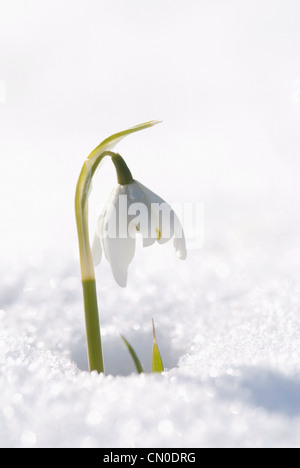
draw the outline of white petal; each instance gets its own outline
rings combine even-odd
[[[117,238],[113,239],[106,237],[103,241],[103,245],[106,257],[110,263],[113,275],[117,283],[122,287],[126,287],[127,283],[127,273],[128,267],[132,260],[134,256],[135,250],[135,239],[129,238]]]
[[[133,182],[127,185],[128,191],[129,203],[140,202],[144,202],[146,201],[142,199],[145,198],[145,197],[142,190],[141,191],[140,185],[137,181],[133,181]]]
[[[141,188],[138,182],[134,181],[133,183],[127,185],[128,189],[129,206],[128,211],[132,219],[130,223],[131,228],[134,221],[136,221],[136,233],[138,232],[142,235],[143,239],[143,246],[146,247],[151,245],[156,241],[155,237],[151,237],[151,226],[153,223],[151,217],[151,205],[148,200],[145,194]],[[131,233],[132,235],[133,228],[132,228]]]
[[[116,281],[121,287],[125,287],[127,283],[127,273],[128,267],[134,257],[135,249],[135,239],[128,236],[127,224],[128,222],[127,212],[128,206],[127,199],[121,197],[128,194],[128,185],[123,186],[118,185],[113,193],[103,218],[103,225],[99,224],[101,231],[102,246],[106,257],[111,266],[113,275]],[[123,221],[124,225],[121,225]]]
[[[148,202],[155,203],[165,203],[165,200],[164,200],[145,186],[139,182],[137,181],[135,181],[136,185],[139,187],[142,192],[144,196],[148,201]]]
[[[169,241],[173,236],[173,220],[174,212],[170,205],[163,199],[143,185],[140,182],[136,181],[137,185],[139,186],[148,205],[150,214],[151,233],[150,237],[158,242],[158,243],[163,244]]]
[[[100,263],[102,257],[102,253],[101,240],[104,232],[104,228],[105,220],[106,219],[111,206],[113,205],[114,201],[118,196],[119,191],[119,187],[115,187],[112,191],[105,205],[103,210],[98,219],[93,240],[91,250],[93,261],[94,267]]]
[[[143,237],[143,247],[147,247],[153,245],[156,239],[154,238],[152,238],[148,236],[149,237]]]
[[[175,212],[174,213],[173,225],[174,235],[174,239],[173,243],[174,245],[177,257],[181,259],[186,259],[187,255],[187,253],[185,239],[183,228],[179,219]]]
[[[136,183],[140,188],[147,200],[148,205],[152,205],[152,215],[151,222],[153,227],[155,226],[157,237],[157,242],[162,244],[170,240],[174,236],[174,245],[177,256],[181,259],[185,259],[187,255],[185,240],[183,229],[178,217],[174,211],[168,203],[156,194],[140,183],[137,180]],[[154,204],[158,204],[161,206],[156,208]]]
[[[159,218],[159,226],[156,230],[157,237],[157,241],[159,244],[163,244],[167,242],[172,238],[174,233],[173,226],[174,212],[172,208],[165,202],[160,205],[158,216]]]
[[[94,266],[98,265],[101,261],[102,255],[102,250],[100,238],[97,233],[95,233],[92,245],[92,250],[91,248],[93,262]]]
[[[177,257],[183,260],[186,259],[187,255],[186,245],[185,244],[185,240],[183,232],[182,233],[182,237],[174,237],[174,241],[173,241]]]

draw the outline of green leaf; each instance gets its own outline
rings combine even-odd
[[[152,372],[163,372],[164,370],[164,368],[162,360],[157,343],[156,338],[154,323],[153,319],[152,321],[153,329],[153,343],[152,362]]]
[[[116,146],[116,144],[128,135],[151,127],[162,122],[159,120],[154,120],[137,125],[126,130],[121,131],[110,136],[100,143],[90,154],[87,159],[89,160],[93,160],[101,155],[101,153],[105,151],[110,150]]]
[[[126,346],[134,362],[136,369],[139,374],[144,372],[143,368],[134,350],[126,339],[123,335],[120,335]]]

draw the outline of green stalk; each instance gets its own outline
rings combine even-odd
[[[94,270],[89,238],[88,219],[88,199],[92,178],[97,168],[104,157],[108,156],[112,157],[115,163],[118,174],[118,180],[128,180],[129,175],[119,155],[114,154],[110,151],[121,139],[130,134],[152,126],[160,121],[150,121],[115,134],[106,139],[96,148],[92,152],[87,158],[84,163],[77,183],[75,197],[75,212],[79,246],[81,274],[83,293],[85,316],[87,347],[88,351],[89,371],[95,370],[99,373],[104,372],[104,367],[102,351],[98,309],[95,278]]]
[[[98,311],[96,288],[95,280],[88,280],[82,282],[83,290],[84,304],[85,312],[85,319],[86,333],[88,338],[87,341],[88,355],[89,367],[90,371],[95,370],[99,373],[104,372],[104,366],[102,354],[101,338]]]

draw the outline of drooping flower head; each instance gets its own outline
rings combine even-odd
[[[144,247],[150,246],[155,242],[162,244],[169,241],[172,237],[177,256],[182,259],[186,258],[186,250],[184,234],[180,221],[171,206],[160,197],[139,182],[133,179],[123,159],[117,154],[118,161],[122,166],[120,182],[113,190],[98,220],[92,248],[92,253],[94,265],[99,264],[104,253],[111,266],[112,272],[116,281],[120,286],[125,287],[127,283],[127,273],[128,267],[134,257],[137,235],[142,234]],[[115,165],[118,173],[118,164]],[[127,175],[124,179],[124,170]]]

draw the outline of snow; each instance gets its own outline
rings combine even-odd
[[[139,248],[130,272],[130,286],[124,291],[114,286],[108,266],[103,263],[100,276],[106,275],[106,282],[99,290],[104,352],[108,375],[104,377],[87,373],[85,341],[80,284],[76,262],[66,258],[70,266],[54,273],[51,269],[51,260],[47,259],[47,269],[38,266],[1,281],[1,350],[0,354],[1,376],[1,447],[294,447],[298,446],[300,427],[299,319],[299,286],[296,278],[286,274],[284,252],[274,261],[274,246],[268,246],[265,238],[253,246],[255,235],[237,240],[231,233],[225,241],[197,252],[192,251],[185,264],[176,259],[166,245],[150,251]],[[129,356],[119,336],[120,331],[129,339],[149,373],[151,360],[151,316],[156,320],[158,340],[167,370],[163,375],[136,375]],[[155,270],[153,256],[162,249],[164,259]],[[161,251],[154,260],[159,263]]]
[[[14,2],[0,4],[6,22],[0,30],[10,50],[1,52],[6,99],[0,106],[1,134],[0,187],[1,192],[0,339],[0,448],[85,447],[242,447],[300,447],[300,358],[299,333],[300,275],[299,168],[299,102],[295,87],[299,78],[297,2],[227,2],[226,9],[221,2],[179,2],[154,2],[144,10],[133,0],[125,12],[121,0],[101,4],[103,18],[107,19],[100,37],[105,38],[110,27],[119,34],[98,50],[96,28],[99,3],[92,1],[82,17],[80,2],[72,2],[73,10],[68,11],[68,1],[53,2],[46,15],[37,2]],[[116,286],[108,263],[103,259],[96,272],[106,376],[88,372],[80,275],[73,205],[75,185],[83,159],[98,143],[112,133],[153,118],[163,118],[163,124],[130,137],[117,147],[137,179],[171,203],[201,202],[204,206],[204,245],[199,249],[188,243],[188,257],[184,262],[175,257],[171,243],[138,249],[129,270],[128,288]],[[107,162],[96,175],[91,198],[91,229],[116,177]],[[152,317],[155,321],[158,344],[167,370],[161,375],[151,375]],[[147,374],[137,375],[120,333],[131,343],[144,365]],[[19,31],[23,32],[22,38],[28,59],[22,84],[19,77],[22,66]],[[111,68],[110,79],[98,68],[97,51]],[[120,46],[122,53],[117,67],[111,56]],[[54,23],[58,31],[53,44],[48,37]],[[86,77],[84,70],[90,63],[95,76]],[[97,94],[98,81],[110,92]],[[10,22],[18,26],[15,38],[11,36]],[[124,72],[123,79],[112,73],[120,66]],[[171,49],[165,25],[177,48]],[[97,112],[100,103],[106,111],[105,116]],[[197,48],[200,40],[205,39],[206,48]],[[145,62],[140,55],[145,49],[148,54]],[[75,49],[83,62],[79,68]],[[73,24],[64,24],[70,13]],[[153,21],[157,29],[152,43]],[[143,87],[135,76],[144,78]],[[129,35],[123,37],[124,23]],[[71,75],[69,94],[65,91]],[[37,47],[35,34],[41,39]]]

